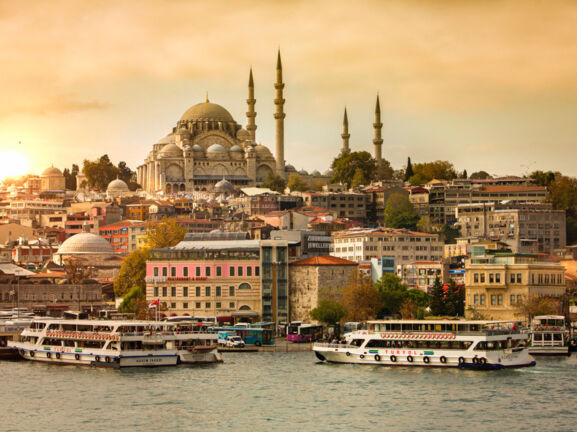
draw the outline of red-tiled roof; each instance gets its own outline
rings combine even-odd
[[[293,262],[289,265],[304,265],[315,266],[338,265],[344,265],[357,266],[358,263],[340,258],[332,256],[318,256],[314,257],[308,258]]]

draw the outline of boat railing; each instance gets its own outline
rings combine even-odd
[[[316,347],[329,348],[333,348],[338,349],[336,348],[347,349],[355,349],[359,347],[357,345],[343,344],[335,343],[319,342],[315,342],[314,345]]]
[[[380,331],[372,330],[365,330],[360,333],[363,334],[369,334],[392,333],[399,334],[399,336],[410,334],[414,335],[423,334],[451,334],[465,336],[489,336],[510,335],[514,335],[524,333],[521,329],[480,329],[472,331],[460,330],[378,330]]]

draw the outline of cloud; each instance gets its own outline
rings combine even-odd
[[[31,102],[27,104],[4,106],[0,111],[0,118],[5,118],[15,116],[45,116],[54,114],[61,115],[86,111],[103,110],[108,109],[109,105],[108,103],[95,100],[91,101],[82,101],[77,99],[72,95],[60,95],[49,98],[50,100],[35,103]]]

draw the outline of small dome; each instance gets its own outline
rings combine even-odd
[[[157,142],[157,144],[168,144],[173,143],[175,142],[175,138],[173,134],[168,134],[168,135],[164,137]]]
[[[300,173],[298,174],[307,176],[309,175],[307,171],[303,169],[298,172]]]
[[[53,166],[51,166],[43,171],[42,176],[63,176],[63,173],[57,168]]]
[[[243,150],[239,145],[235,145],[230,148],[230,152],[234,152],[241,153],[243,152]]]
[[[296,172],[296,170],[294,166],[290,164],[289,164],[285,166],[285,171],[288,172]]]
[[[244,141],[248,140],[250,139],[250,135],[249,132],[244,129],[240,129],[237,133],[236,135],[237,139]]]
[[[107,192],[128,192],[129,190],[128,186],[123,180],[119,179],[115,179],[108,184],[107,188]]]
[[[257,154],[257,155],[261,155],[265,156],[272,155],[269,149],[265,146],[261,145],[258,145],[254,147],[254,148]]]
[[[228,111],[220,105],[211,103],[207,101],[193,106],[186,111],[182,116],[180,120],[183,121],[211,121],[230,122],[234,122],[234,119]]]
[[[228,152],[227,151],[223,145],[216,143],[207,148],[207,153],[220,154],[225,154]]]
[[[171,143],[164,146],[159,153],[161,157],[167,158],[176,157],[182,157],[183,152],[182,151],[176,144],[172,143]]]
[[[325,176],[332,176],[332,170],[329,169],[327,170],[322,174]]]
[[[91,233],[80,233],[75,235],[74,235],[62,243],[57,252],[57,254],[63,255],[72,254],[108,254],[113,255],[114,251],[108,241],[98,235]]]
[[[204,153],[204,150],[200,145],[196,144],[192,146],[192,151],[196,152],[200,152]]]
[[[229,194],[234,192],[234,186],[229,181],[224,178],[223,179],[216,183],[214,188],[216,192],[220,193]]]
[[[313,170],[315,171],[312,171],[311,175],[314,176],[321,176],[321,173],[317,170]]]

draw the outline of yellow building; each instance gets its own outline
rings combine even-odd
[[[563,265],[551,262],[539,262],[536,255],[524,255],[508,253],[496,253],[492,255],[474,255],[466,264],[466,313],[469,318],[478,313],[485,318],[496,320],[527,320],[519,306],[533,296],[540,296],[561,297],[565,292],[565,269]]]

